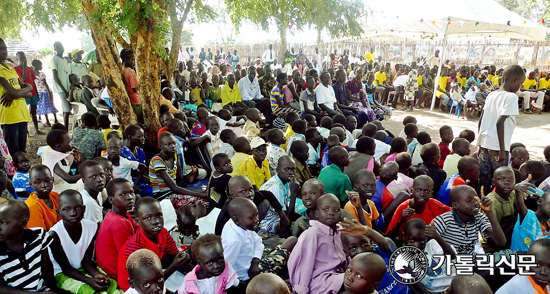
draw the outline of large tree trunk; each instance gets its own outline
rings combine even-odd
[[[194,0],[188,0],[182,18],[178,20],[177,10],[174,6],[170,8],[171,13],[170,17],[171,19],[172,35],[172,42],[171,46],[169,59],[165,61],[164,68],[166,76],[170,79],[174,70],[176,69],[182,32],[184,22],[185,22],[188,15],[192,6]],[[175,1],[173,1],[173,5],[175,5]]]
[[[94,43],[100,55],[101,63],[103,67],[104,76],[109,95],[113,104],[116,115],[120,124],[120,128],[123,129],[130,124],[136,123],[137,120],[131,106],[130,100],[125,88],[121,71],[121,65],[115,43],[108,29],[105,29],[105,25],[92,21],[97,15],[97,7],[92,1],[84,0],[82,2],[83,10],[86,16],[92,32]]]
[[[287,25],[280,21],[279,26],[279,31],[281,43],[280,54],[280,62],[279,62],[284,68],[285,64],[285,60],[287,48]]]

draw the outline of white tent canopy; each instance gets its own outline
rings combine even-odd
[[[514,38],[535,41],[544,41],[546,34],[546,28],[522,17],[509,10],[492,0],[463,0],[459,3],[443,2],[436,0],[425,0],[415,3],[405,0],[393,0],[389,3],[384,1],[375,1],[369,0],[364,4],[369,9],[365,31],[371,32],[375,31],[388,34],[415,34],[419,39],[421,35],[428,35],[437,34],[439,38],[443,38],[450,20],[447,37],[485,36]],[[388,9],[388,4],[391,4],[391,9]]]

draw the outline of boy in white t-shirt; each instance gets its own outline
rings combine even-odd
[[[514,116],[519,115],[517,92],[525,79],[525,74],[522,68],[517,65],[507,66],[502,77],[503,83],[501,89],[492,93],[487,97],[483,112],[480,120],[478,141],[480,169],[479,185],[485,187],[485,191],[490,191],[491,182],[493,173],[497,168],[508,164],[509,149],[516,122]]]
[[[131,182],[135,182],[132,179],[132,170],[138,170],[139,172],[136,182],[138,187],[141,180],[144,174],[144,172],[148,170],[145,165],[136,161],[131,161],[119,155],[122,149],[122,143],[120,139],[116,137],[113,137],[108,140],[106,157],[111,161],[113,165],[113,169],[112,178],[124,178]]]

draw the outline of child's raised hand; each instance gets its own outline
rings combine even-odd
[[[529,183],[532,178],[532,176],[530,173],[527,178],[523,181],[515,185],[514,189],[516,190],[516,193],[520,193],[523,195],[527,195],[533,193],[538,194],[536,190],[538,189],[533,185],[534,184]]]
[[[351,192],[346,190],[346,195],[347,193],[348,198],[352,204],[355,208],[362,209],[362,205],[361,205],[359,193],[352,191]]]
[[[349,219],[345,218],[343,222],[340,222],[340,224],[343,228],[338,229],[341,233],[356,237],[361,236],[367,234],[368,230],[368,227],[366,226],[361,225],[357,219],[353,219],[350,221]]]
[[[437,231],[435,227],[436,226],[431,225],[427,225],[425,229],[425,233],[426,237],[434,239],[436,239],[440,236]]]
[[[480,198],[476,198],[480,207],[483,211],[487,212],[491,211],[492,202],[490,198],[485,197],[484,188],[482,185],[480,193]]]
[[[415,213],[415,209],[410,207],[409,207],[405,209],[404,209],[402,213],[401,219],[404,221],[406,220],[406,218],[410,217]]]

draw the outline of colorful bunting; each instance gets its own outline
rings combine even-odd
[[[523,23],[526,24],[526,20],[524,20]]]
[[[545,19],[543,18],[541,18],[542,24],[545,24]]]
[[[433,23],[432,24],[436,25],[435,24],[435,20],[431,22]]]
[[[475,26],[478,26],[479,24],[479,22],[477,22],[476,21]]]

